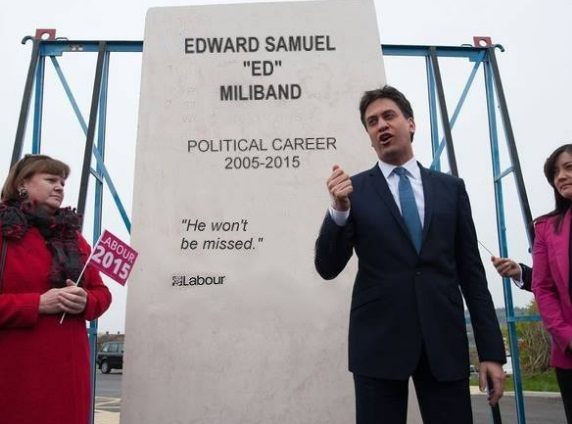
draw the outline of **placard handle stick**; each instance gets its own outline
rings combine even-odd
[[[498,256],[496,255],[489,250],[480,240],[477,240],[480,245],[492,256],[496,256],[494,257]]]
[[[79,286],[80,283],[84,273],[89,263],[90,262],[95,250],[95,246],[94,248],[91,252],[84,265],[82,270],[75,283],[74,282],[75,286]],[[62,324],[65,318],[66,314],[64,311],[59,322],[61,324]],[[99,237],[95,245],[96,246],[98,245],[101,239],[103,232]]]

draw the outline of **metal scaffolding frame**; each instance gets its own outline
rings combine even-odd
[[[503,181],[506,176],[513,174],[529,245],[533,242],[532,218],[521,170],[505,96],[495,53],[495,49],[505,50],[499,45],[493,45],[487,37],[475,37],[475,46],[459,46],[381,45],[384,56],[408,56],[425,58],[433,159],[431,168],[441,170],[442,153],[446,151],[450,174],[459,175],[451,130],[458,118],[479,68],[483,68],[488,116],[488,123],[494,186],[499,254],[504,257],[509,256],[506,232],[503,193]],[[27,75],[11,163],[17,162],[22,155],[29,110],[34,97],[33,118],[32,153],[40,153],[41,145],[44,80],[46,57],[51,61],[85,135],[85,142],[79,198],[77,208],[80,214],[84,215],[90,174],[94,177],[95,191],[93,241],[97,240],[101,232],[103,187],[106,183],[126,227],[130,231],[130,220],[105,164],[105,136],[110,53],[142,53],[143,41],[73,41],[55,38],[55,30],[37,30],[35,37],[27,36],[21,42],[33,41],[32,53]],[[84,119],[57,59],[67,53],[98,53],[88,121]],[[516,327],[518,321],[538,321],[538,316],[514,316],[510,278],[503,278],[503,288],[510,350],[513,362],[517,420],[519,424],[526,424]],[[450,119],[445,99],[444,88],[438,58],[455,58],[468,60],[475,63]],[[90,340],[93,396],[95,391],[97,321],[92,321],[88,331]],[[511,163],[503,169],[499,151],[499,130],[497,107],[500,111],[500,119]],[[500,422],[499,410],[493,408],[493,422]],[[96,162],[95,170],[91,167],[92,155]],[[439,139],[439,127],[444,137]],[[438,115],[442,118],[439,124]]]

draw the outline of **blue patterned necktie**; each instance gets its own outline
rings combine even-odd
[[[412,187],[408,177],[406,169],[402,167],[396,167],[393,172],[399,176],[398,190],[401,209],[401,212],[412,241],[418,253],[420,252],[422,235],[421,223]]]

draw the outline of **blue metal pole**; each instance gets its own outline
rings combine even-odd
[[[41,152],[41,147],[42,120],[43,112],[43,97],[44,87],[45,65],[45,58],[40,55],[36,69],[35,86],[34,115],[33,123],[32,142],[32,153],[36,154]]]
[[[433,134],[434,127],[433,126],[433,118],[436,124],[436,109],[434,85],[435,83],[433,74],[431,72],[428,84],[433,87],[430,91],[430,114],[432,134],[433,152],[433,162],[431,165],[431,169],[440,170],[440,159],[445,145],[445,138],[443,137],[439,143],[437,134],[437,143],[433,142],[435,136]],[[450,122],[451,129],[453,128],[460,113],[473,82],[479,67],[484,57],[484,51],[478,60],[475,60],[475,64],[471,72],[456,106]],[[427,57],[428,65],[431,66],[431,63]]]
[[[524,221],[526,233],[528,237],[530,247],[532,247],[534,239],[534,230],[532,224],[532,216],[528,199],[516,146],[515,139],[509,114],[499,69],[496,59],[495,47],[489,47],[487,51],[488,55],[488,61],[497,97],[499,109],[499,113],[502,119],[505,138],[512,167],[514,168],[514,178],[519,200],[521,213]]]
[[[451,127],[453,127],[460,113],[473,82],[483,58],[484,58],[484,53],[483,53],[480,60],[476,61],[474,66],[465,85],[459,100],[451,118]]]
[[[131,225],[129,217],[113,182],[113,181],[106,168],[101,154],[100,153],[97,145],[93,145],[93,154],[95,157],[97,163],[101,170],[100,174],[97,171],[91,170],[92,175],[99,179],[103,178],[106,182],[119,212],[128,231],[130,231]],[[54,67],[70,103],[75,114],[85,135],[87,135],[87,124],[82,114],[58,62],[55,57],[51,57]]]
[[[100,153],[102,161],[105,155],[105,135],[107,107],[108,78],[110,53],[106,51],[104,60],[99,105],[97,138],[96,145]],[[96,169],[96,173],[99,178],[95,178],[94,213],[93,236],[93,245],[97,242],[102,231],[103,182],[101,177],[103,165],[98,159]],[[90,422],[94,424],[95,402],[96,364],[97,350],[97,337],[98,321],[94,320],[90,322],[90,345],[91,363],[92,405]]]
[[[95,188],[95,199],[94,228],[93,239],[95,244],[101,233],[102,229],[102,215],[103,193],[103,173],[105,154],[105,147],[106,127],[108,88],[109,65],[110,53],[106,52],[102,80],[102,87],[100,95],[99,107],[98,135],[96,144],[101,160],[97,160],[96,171],[98,177]]]
[[[73,110],[79,122],[84,134],[87,134],[87,124],[74,97],[71,89],[56,58],[52,56],[50,56],[52,63],[67,96],[71,104]]]
[[[495,97],[495,91],[493,85],[493,75],[490,67],[490,63],[487,61],[484,67],[485,73],[485,82],[489,123],[489,130],[491,150],[491,156],[494,180],[495,199],[496,207],[497,230],[499,245],[499,252],[502,257],[508,257],[505,217],[503,197],[502,177],[507,174],[501,175],[500,168],[500,157],[498,143],[498,135],[496,118]],[[522,391],[522,381],[520,371],[518,340],[514,318],[514,309],[512,299],[512,291],[511,283],[509,278],[503,278],[503,286],[504,300],[507,318],[507,327],[509,339],[509,346],[512,360],[517,419],[519,424],[526,424],[524,409],[524,401]]]
[[[429,47],[428,52],[428,56],[431,62],[433,73],[435,80],[435,85],[438,102],[441,121],[441,126],[443,131],[447,153],[447,157],[449,166],[450,174],[454,176],[458,176],[458,167],[454,147],[451,128],[442,79],[440,69],[436,47]]]
[[[19,116],[18,123],[10,165],[13,166],[22,156],[23,147],[28,115],[35,76],[35,72],[38,62],[41,40],[33,40],[33,46],[32,53],[27,75]],[[25,37],[22,42],[24,45],[29,38]]]
[[[429,107],[429,113],[431,132],[431,137],[433,160],[430,168],[440,172],[441,169],[441,156],[442,148],[439,150],[439,129],[437,113],[437,99],[435,89],[435,79],[432,64],[428,55],[425,59],[426,63],[427,83]]]

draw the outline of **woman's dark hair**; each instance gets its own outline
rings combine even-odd
[[[546,160],[544,166],[544,173],[547,180],[553,189],[555,200],[555,209],[552,211],[536,219],[554,217],[558,217],[555,221],[554,226],[556,232],[560,231],[563,218],[566,213],[570,208],[572,204],[570,200],[562,196],[558,191],[554,183],[554,179],[556,174],[556,163],[559,157],[562,153],[566,152],[572,155],[572,144],[566,144],[557,148]]]
[[[6,201],[15,200],[19,198],[18,189],[23,181],[38,173],[44,173],[62,176],[65,180],[69,176],[70,170],[68,165],[47,155],[35,154],[26,154],[23,158],[18,161],[10,170],[7,178],[2,189],[1,200]]]

